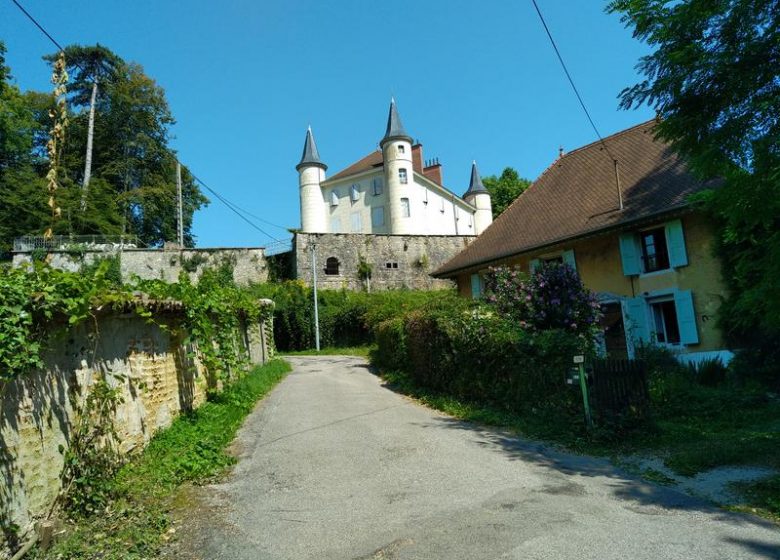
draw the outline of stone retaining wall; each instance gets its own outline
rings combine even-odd
[[[370,290],[405,289],[438,289],[452,287],[454,283],[448,280],[431,278],[430,273],[464,249],[476,237],[472,236],[423,236],[344,234],[317,234],[297,233],[293,241],[297,278],[310,285],[312,281],[311,253],[310,246],[316,244],[318,286],[323,288],[361,290],[370,285]],[[362,280],[358,272],[361,259],[371,267],[370,281]],[[327,267],[327,258],[335,258],[338,262],[338,273],[328,274],[335,271]]]

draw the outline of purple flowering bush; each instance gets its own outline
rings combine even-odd
[[[516,268],[500,267],[491,269],[486,279],[487,292],[485,300],[496,308],[499,314],[512,320],[525,330],[536,332],[559,329],[575,334],[589,343],[593,341],[598,331],[598,325],[600,318],[600,307],[593,293],[585,288],[576,271],[570,266],[566,264],[542,262],[531,275],[525,275]]]

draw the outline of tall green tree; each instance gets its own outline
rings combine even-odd
[[[88,121],[84,171],[82,185],[81,210],[86,208],[86,194],[88,190],[92,171],[92,153],[94,130],[95,113],[99,95],[99,82],[109,82],[115,78],[125,61],[108,49],[98,44],[94,46],[71,45],[65,48],[65,56],[70,77],[69,85],[70,101],[72,106],[84,106],[88,108]],[[59,53],[55,53],[44,57],[49,63],[53,63]],[[107,97],[101,88],[101,101]]]
[[[516,170],[510,167],[506,167],[500,176],[491,175],[483,178],[483,184],[487,188],[491,195],[492,209],[494,219],[504,211],[518,196],[524,192],[531,183],[529,179],[521,178]]]
[[[721,322],[736,347],[752,348],[752,355],[764,355],[780,383],[776,364],[780,356],[780,228],[780,0],[616,0],[609,3],[607,10],[619,14],[635,36],[655,49],[639,61],[638,68],[645,79],[621,92],[621,104],[625,109],[648,103],[660,116],[657,133],[690,161],[691,167],[705,179],[720,177],[725,184],[704,196],[702,201],[717,219],[724,276],[731,293],[722,308]]]

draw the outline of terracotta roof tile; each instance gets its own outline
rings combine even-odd
[[[366,156],[355,163],[340,171],[328,179],[328,181],[336,180],[351,176],[375,168],[381,168],[383,165],[383,156],[381,151],[377,150]]]
[[[497,260],[527,252],[573,238],[629,223],[650,215],[666,212],[686,206],[688,196],[698,191],[715,186],[714,182],[702,183],[690,173],[682,160],[663,142],[654,139],[653,128],[656,121],[649,121],[603,139],[617,161],[624,209],[620,211],[614,162],[599,141],[568,153],[557,160],[474,241],[460,253],[433,273],[437,276],[450,276],[459,270],[486,265]]]

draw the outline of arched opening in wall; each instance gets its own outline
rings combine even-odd
[[[326,260],[325,275],[339,275],[339,260],[335,257],[330,257]]]

